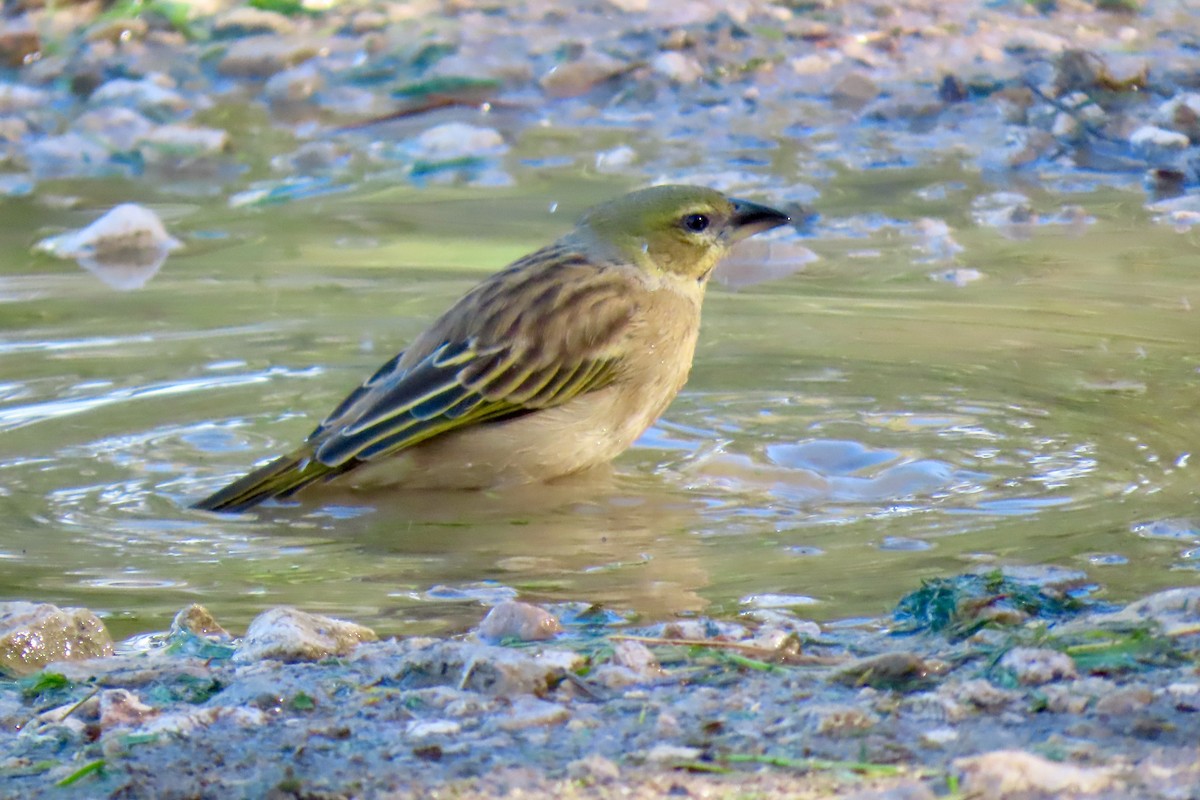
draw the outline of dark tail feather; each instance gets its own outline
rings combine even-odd
[[[241,512],[269,499],[287,496],[322,478],[331,477],[341,471],[313,459],[311,452],[299,451],[280,458],[248,474],[192,506],[196,509],[223,512]]]

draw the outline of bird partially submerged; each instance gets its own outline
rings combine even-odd
[[[343,400],[297,449],[252,472],[194,505],[198,509],[239,512],[270,498],[286,498],[312,484],[329,481],[360,488],[394,485],[414,489],[470,489],[549,480],[611,461],[656,420],[686,382],[698,336],[701,302],[711,272],[734,242],[789,222],[779,211],[699,186],[659,186],[631,193],[587,211],[570,233],[486,279],[455,303],[410,344]]]

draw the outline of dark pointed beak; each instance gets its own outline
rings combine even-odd
[[[729,240],[736,242],[751,236],[786,224],[790,221],[787,215],[770,207],[737,198],[730,198],[733,205],[734,212],[729,225]]]

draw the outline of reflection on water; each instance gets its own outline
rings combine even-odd
[[[664,417],[617,466],[556,484],[490,494],[342,494],[231,517],[189,511],[186,505],[297,440],[349,389],[481,275],[560,231],[564,220],[544,213],[544,194],[500,205],[476,192],[445,195],[433,210],[426,194],[376,200],[350,195],[233,218],[220,209],[195,212],[188,225],[206,233],[135,294],[117,294],[46,262],[10,257],[0,279],[0,415],[5,594],[104,610],[118,634],[165,627],[172,612],[192,601],[204,602],[233,629],[266,606],[289,603],[353,618],[392,633],[455,629],[478,620],[481,604],[512,596],[547,603],[600,603],[627,617],[781,609],[824,619],[878,614],[923,578],[992,563],[1057,563],[1087,572],[1116,598],[1194,579],[1200,545],[1190,453],[1200,431],[1196,321],[1189,307],[1195,242],[1138,218],[1124,195],[1080,199],[1097,219],[1082,236],[1068,225],[1033,227],[1020,239],[971,224],[977,208],[945,209],[949,227],[888,221],[927,219],[936,191],[887,195],[849,184],[806,245],[821,256],[796,274],[781,268],[775,282],[712,290],[692,383]],[[0,254],[27,253],[24,224],[18,213],[0,220]],[[937,279],[930,253],[977,273],[969,282]],[[553,193],[583,205],[616,189],[585,186]],[[930,174],[924,187],[963,186],[971,177]],[[462,220],[489,221],[462,239]]]

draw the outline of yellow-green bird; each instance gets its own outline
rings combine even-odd
[[[629,447],[663,412],[687,380],[698,335],[702,297],[711,271],[736,241],[789,222],[785,213],[705,188],[675,185],[639,190],[589,210],[570,233],[488,278],[455,303],[405,349],[359,386],[292,452],[256,470],[194,505],[199,509],[239,512],[270,498],[285,498],[312,484],[330,480],[352,488],[472,489],[551,480],[607,462]]]

